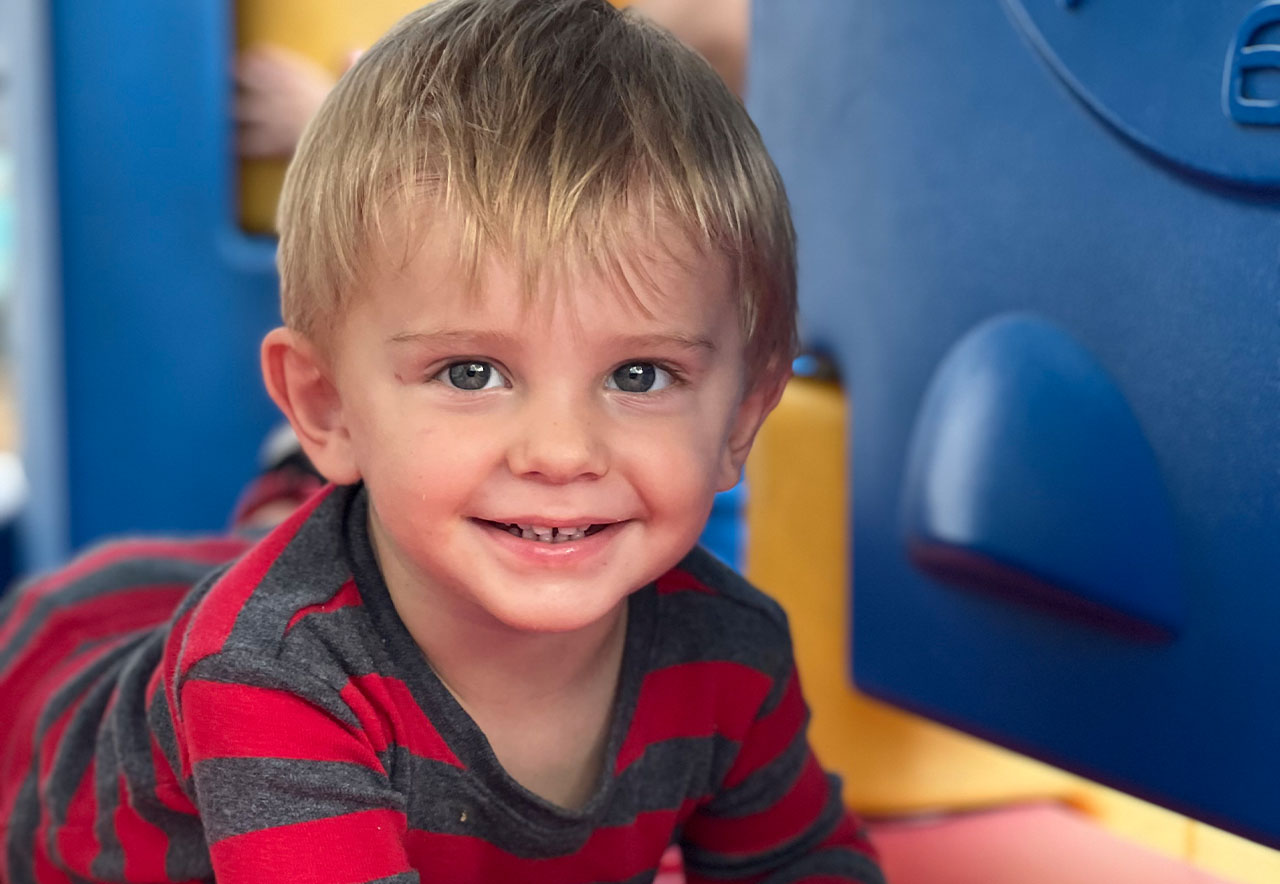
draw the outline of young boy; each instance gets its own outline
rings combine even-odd
[[[782,186],[746,113],[706,65],[663,32],[596,0],[442,0],[406,18],[342,79],[303,139],[287,180],[279,220],[284,327],[269,333],[261,349],[266,385],[329,485],[250,550],[173,602],[198,569],[237,553],[235,544],[107,548],[15,597],[0,628],[0,707],[18,710],[0,759],[5,881],[442,882],[649,882],[667,845],[680,844],[689,881],[882,882],[866,840],[809,750],[786,624],[777,606],[694,546],[716,492],[735,484],[757,429],[780,395],[794,344],[794,243]]]

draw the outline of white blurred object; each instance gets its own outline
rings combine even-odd
[[[28,485],[25,472],[20,458],[12,452],[0,451],[0,525],[10,523],[22,509],[28,498]]]

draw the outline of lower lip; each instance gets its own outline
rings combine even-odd
[[[602,553],[608,546],[626,523],[622,522],[612,523],[594,533],[577,539],[552,543],[526,539],[514,535],[508,530],[483,521],[473,520],[475,524],[505,551],[529,563],[555,567],[578,566]]]

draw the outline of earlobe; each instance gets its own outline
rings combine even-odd
[[[360,473],[354,457],[339,393],[314,343],[304,336],[281,326],[266,334],[261,347],[261,365],[267,391],[292,426],[305,453],[317,470],[329,480],[338,484],[350,484],[359,480]]]
[[[778,404],[791,375],[789,368],[768,373],[755,381],[740,403],[725,447],[717,489],[723,491],[730,489],[738,482],[757,433],[767,417]]]

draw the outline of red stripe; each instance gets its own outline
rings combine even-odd
[[[40,734],[36,773],[38,783],[42,791],[52,770],[62,738],[71,720],[83,701],[83,694],[72,703]]]
[[[331,484],[314,496],[267,536],[254,546],[229,569],[199,604],[187,634],[179,662],[179,671],[185,673],[197,662],[220,651],[235,625],[236,620],[248,600],[261,584],[263,578],[312,512],[335,489]]]
[[[210,852],[216,879],[227,884],[279,884],[282,880],[294,884],[338,884],[370,881],[411,871],[402,842],[406,826],[405,815],[389,810],[375,810],[267,829],[227,838],[212,845]],[[423,867],[434,877],[438,863],[429,862]],[[446,876],[435,880],[454,881]]]
[[[66,873],[53,863],[45,847],[45,825],[37,833],[33,854],[33,868],[35,879],[40,884],[74,884]]]
[[[141,817],[132,805],[125,778],[122,774],[119,779],[118,804],[113,816],[114,829],[124,855],[124,878],[129,881],[169,881],[165,866],[165,862],[169,841],[167,834],[161,829]]]
[[[318,707],[295,695],[280,690],[192,679],[182,686],[184,733],[191,766],[212,758],[283,758],[356,763],[381,772],[382,767],[368,740]]]
[[[15,632],[32,608],[43,598],[88,575],[127,559],[177,559],[216,565],[236,557],[247,547],[248,542],[241,537],[194,540],[135,540],[115,542],[88,552],[65,567],[20,589],[21,597],[6,622],[0,628],[0,645],[4,644]]]
[[[70,655],[50,666],[48,661],[40,661],[45,669],[33,665],[25,667],[21,681],[10,679],[0,682],[0,708],[10,712],[6,750],[0,758],[0,788],[6,790],[0,797],[0,822],[11,819],[18,786],[24,779],[32,763],[36,744],[36,724],[42,711],[54,694],[80,669],[89,666],[112,646],[103,644],[95,646],[80,654]]]
[[[286,633],[291,630],[304,617],[314,614],[330,613],[345,607],[358,607],[363,603],[354,580],[349,580],[339,588],[333,597],[322,603],[308,606],[300,609],[292,616],[286,627]]]
[[[793,670],[784,694],[777,707],[756,721],[751,727],[749,738],[744,741],[742,748],[723,784],[725,788],[731,788],[741,783],[753,773],[777,758],[795,739],[804,726],[807,712],[798,678]]]
[[[664,852],[673,839],[676,822],[684,810],[656,811],[640,815],[631,825],[597,829],[581,849],[566,856],[548,858],[524,859],[507,852],[481,837],[412,830],[406,835],[406,847],[413,866],[424,873],[424,879],[452,882],[511,882],[521,884],[559,884],[573,880],[621,880],[656,870]]]
[[[402,681],[376,674],[352,677],[341,693],[341,697],[354,712],[375,753],[384,751],[391,745],[399,745],[418,757],[444,762],[460,769],[465,767],[446,743]]]
[[[671,569],[656,580],[655,585],[658,594],[663,595],[689,591],[715,595],[715,591],[685,571],[677,569]]]
[[[159,584],[125,589],[51,611],[23,648],[0,673],[0,680],[18,684],[29,684],[18,671],[34,666],[41,670],[48,667],[48,661],[61,659],[85,643],[164,623],[189,588],[186,584]]]
[[[721,661],[709,661],[681,664],[650,672],[643,681],[631,729],[618,756],[616,772],[620,773],[641,756],[649,745],[663,740],[681,737],[706,737],[718,733],[732,740],[742,741],[772,684],[771,678],[743,664]]]
[[[829,784],[822,769],[811,753],[797,781],[782,798],[764,811],[740,817],[717,817],[696,814],[685,828],[686,839],[711,852],[734,856],[770,851],[795,838],[815,824],[826,806],[829,795]]]
[[[92,862],[99,852],[100,846],[94,826],[97,808],[94,792],[94,774],[95,766],[91,761],[68,805],[65,823],[58,829],[55,840],[61,863],[72,872],[80,876],[89,876]]]

